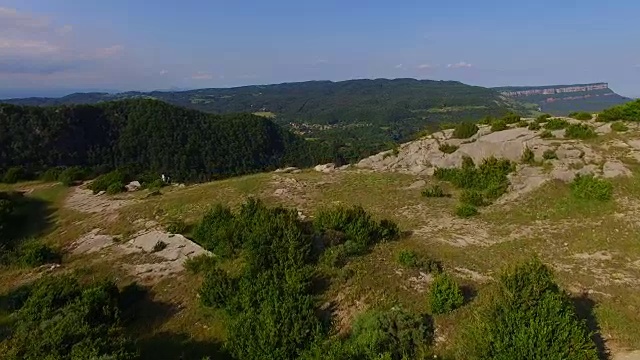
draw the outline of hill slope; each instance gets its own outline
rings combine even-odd
[[[49,107],[25,107],[10,105],[0,105],[0,171],[15,166],[21,166],[32,172],[39,172],[54,166],[81,166],[96,169],[100,172],[120,167],[128,167],[140,172],[170,173],[176,180],[201,180],[231,176],[274,168],[285,164],[312,165],[309,143],[262,117],[246,114],[219,116],[181,108],[158,101],[139,99],[88,105]]]
[[[500,87],[495,89],[505,96],[527,103],[534,103],[540,106],[541,111],[557,115],[566,115],[574,111],[598,112],[612,106],[624,103],[631,100],[616,93],[610,89],[607,83],[595,83],[591,84],[555,85],[532,87]]]
[[[388,141],[408,141],[412,135],[430,125],[436,127],[438,123],[501,115],[518,106],[516,102],[506,99],[493,90],[452,81],[438,81],[407,79],[377,79],[373,80],[353,80],[337,82],[317,81],[219,89],[204,89],[176,92],[130,92],[118,94],[92,93],[71,95],[57,99],[47,98],[11,99],[3,102],[21,105],[50,105],[91,104],[112,100],[135,98],[154,98],[173,104],[211,113],[252,112],[274,116],[274,121],[287,126],[296,132],[312,138],[332,139],[339,143],[350,144],[354,158],[381,150]]]

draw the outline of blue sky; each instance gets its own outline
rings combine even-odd
[[[80,90],[139,90],[218,87],[310,80],[341,80],[357,78],[400,77],[455,80],[481,86],[562,84],[608,81],[613,89],[624,95],[640,97],[640,28],[637,24],[640,2],[636,0],[594,1],[555,0],[521,1],[486,0],[428,1],[332,0],[316,1],[294,0],[183,0],[179,1],[159,0],[0,0],[0,97],[36,95],[59,95]]]

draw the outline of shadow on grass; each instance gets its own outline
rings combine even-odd
[[[26,196],[22,193],[18,192],[13,192],[9,193],[0,193],[0,200],[4,199],[12,203],[13,211],[7,216],[7,223],[4,229],[3,239],[0,239],[8,248],[13,248],[22,240],[41,236],[51,229],[54,222],[53,217],[54,210],[51,203],[43,200]]]
[[[141,360],[171,359],[182,360],[201,360],[208,357],[213,360],[223,360],[232,359],[230,355],[224,351],[221,344],[213,341],[200,341],[192,339],[189,335],[163,332],[138,341],[138,347],[140,350]]]
[[[595,317],[594,309],[596,304],[595,301],[588,297],[587,293],[583,293],[582,295],[572,298],[578,316],[585,321],[592,334],[591,339],[595,343],[598,353],[600,359],[605,360],[610,358],[610,355],[605,345],[604,339],[602,338],[600,326],[599,326]]]

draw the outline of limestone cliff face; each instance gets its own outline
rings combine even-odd
[[[604,90],[609,89],[608,83],[594,83],[596,84],[591,84],[576,86],[565,87],[545,88],[540,88],[523,90],[511,91],[505,91],[501,92],[502,95],[510,97],[519,97],[535,95],[550,95],[567,93],[582,92],[598,90]]]

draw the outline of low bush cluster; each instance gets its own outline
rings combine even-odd
[[[620,132],[625,132],[629,130],[628,126],[622,122],[618,121],[611,124],[611,128],[613,131]]]
[[[547,160],[558,159],[557,155],[555,151],[551,149],[548,149],[544,151],[543,155],[543,159]]]
[[[547,139],[554,138],[554,135],[549,130],[545,130],[541,132],[539,136],[543,139]]]
[[[398,253],[397,258],[397,262],[402,266],[408,268],[415,269],[427,272],[434,273],[439,273],[442,269],[441,265],[437,261],[430,259],[426,259],[414,251],[410,250],[403,250]]]
[[[519,114],[511,113],[509,113],[504,116],[500,119],[503,121],[507,124],[515,124],[521,121],[521,116],[517,115]]]
[[[436,184],[426,188],[421,193],[423,197],[433,198],[437,198],[448,197],[451,196],[445,192],[443,188],[439,185]]]
[[[127,176],[124,172],[119,170],[115,170],[106,174],[100,175],[87,187],[95,193],[99,192],[104,191],[110,194],[115,194],[124,191],[124,188],[127,181]]]
[[[110,282],[99,282],[82,286],[76,278],[65,276],[43,278],[17,294],[14,299],[15,319],[8,339],[4,342],[3,359],[13,360],[60,359],[99,359],[130,360],[139,358],[131,340],[124,334],[122,317],[124,298],[116,286]]]
[[[13,184],[19,182],[17,181],[27,180],[28,178],[26,171],[21,167],[10,167],[12,168],[8,168],[4,174],[1,179],[3,183],[9,184]]]
[[[537,131],[541,129],[541,127],[539,123],[535,122],[532,122],[528,124],[528,129],[532,131]]]
[[[429,301],[432,313],[437,314],[444,314],[449,313],[463,305],[464,301],[464,296],[459,286],[453,278],[445,273],[437,274],[431,286],[429,294]]]
[[[450,154],[455,152],[455,151],[459,149],[459,147],[455,145],[453,145],[446,143],[444,143],[439,146],[439,150],[444,153]]]
[[[502,131],[508,129],[507,123],[503,120],[496,120],[498,121],[494,121],[491,125],[491,131],[493,132],[497,132]]]
[[[461,203],[456,207],[455,211],[455,215],[462,218],[467,218],[472,217],[478,215],[479,212],[476,206],[469,204],[465,203]]]
[[[588,112],[573,112],[568,115],[571,118],[578,120],[583,120],[583,121],[592,119],[592,114]]]
[[[550,130],[559,130],[564,129],[569,126],[569,124],[567,120],[559,118],[550,118],[546,123],[544,126],[545,129]]]
[[[607,109],[603,111],[598,115],[597,120],[602,122],[623,121],[640,121],[640,100],[637,100],[630,102]]]
[[[581,199],[602,201],[606,201],[611,199],[613,191],[613,184],[609,181],[602,179],[595,178],[593,175],[580,175],[578,174],[571,184],[571,189],[573,196]]]
[[[585,124],[571,124],[566,128],[565,133],[565,137],[572,139],[587,139],[597,137],[597,134],[592,127]]]
[[[526,148],[524,149],[521,157],[521,162],[525,164],[531,164],[535,163],[535,155],[533,151],[528,147],[524,147]]]
[[[475,321],[463,339],[462,353],[464,359],[541,359],[594,360],[598,359],[598,352],[585,322],[578,317],[571,299],[557,285],[550,270],[537,259],[523,264],[504,272],[500,277],[495,289],[482,305],[475,317]]]
[[[466,139],[471,137],[476,134],[479,130],[478,126],[476,124],[469,122],[462,122],[456,126],[453,133],[453,137],[455,138],[462,139]]]
[[[528,127],[529,126],[529,122],[528,122],[524,120],[520,120],[517,124],[517,127],[524,128]]]
[[[537,117],[535,122],[539,124],[539,123],[543,123],[548,121],[551,117],[552,119],[552,115],[548,114],[543,114]]]

